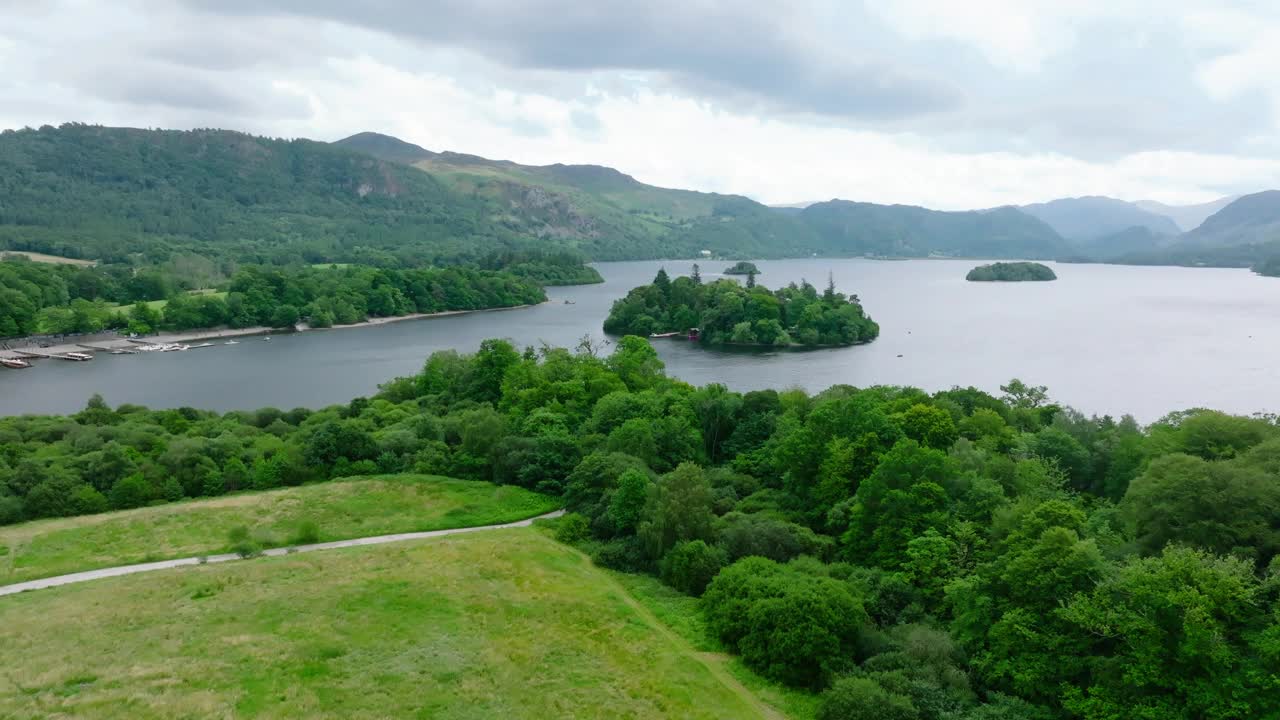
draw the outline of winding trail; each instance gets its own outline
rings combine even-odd
[[[8,585],[0,586],[0,596],[106,578],[195,565],[219,563],[242,559],[236,553],[221,554],[118,566],[43,578]],[[374,536],[263,550],[263,556],[280,556],[295,553],[380,544],[438,537],[464,533],[530,526],[535,520],[554,518],[564,514],[563,509],[511,523]]]

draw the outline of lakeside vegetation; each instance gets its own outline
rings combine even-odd
[[[815,347],[848,345],[869,342],[879,335],[879,327],[863,310],[857,297],[837,293],[831,281],[821,294],[806,281],[773,291],[754,283],[754,274],[749,274],[745,286],[727,278],[703,284],[695,264],[692,276],[670,279],[665,270],[661,268],[652,284],[632,289],[625,297],[614,302],[603,328],[609,334],[648,336],[654,334],[685,333],[696,327],[700,342],[713,345],[749,345],[773,347]]]
[[[0,508],[9,522],[378,472],[418,472],[510,484],[561,497],[571,513],[556,523],[556,538],[580,547],[605,568],[652,575],[700,602],[701,622],[747,669],[815,698],[818,718],[861,718],[866,707],[926,720],[1265,717],[1280,712],[1280,586],[1274,581],[1280,550],[1280,428],[1273,417],[1238,417],[1203,409],[1174,413],[1144,428],[1129,418],[1087,417],[1051,402],[1045,389],[1011,381],[999,397],[968,387],[932,393],[905,387],[734,392],[716,384],[695,388],[667,376],[648,341],[624,336],[607,357],[593,347],[520,351],[502,341],[487,341],[475,355],[435,352],[417,376],[390,381],[376,397],[316,411],[216,413],[91,405],[71,417],[32,416],[0,419]],[[71,617],[97,585],[17,599],[19,606]],[[399,605],[393,627],[442,627],[434,597]],[[33,688],[68,681],[67,654],[54,648],[33,667]],[[158,598],[132,627],[131,638],[162,631],[175,616]],[[110,673],[113,644],[74,654],[77,672]],[[529,543],[498,540],[488,554],[514,577],[527,570],[515,559]],[[343,582],[345,574],[300,575],[308,588]],[[333,596],[308,592],[305,601],[324,614]],[[433,562],[424,558],[391,563],[405,573]],[[181,576],[186,584],[234,569]],[[141,578],[115,581],[162,592]],[[199,605],[235,615],[241,605]],[[7,614],[10,638],[25,624]],[[107,617],[82,627],[116,627]],[[270,561],[325,564],[321,558]]]
[[[44,520],[0,527],[0,585],[110,566],[236,551],[228,539],[237,528],[245,528],[253,545],[264,548],[347,539],[357,537],[505,523],[536,516],[558,508],[560,499],[511,486],[425,475],[403,474],[367,477],[158,505],[104,514]]]
[[[157,718],[210,716],[338,718],[427,717],[437,720],[471,720],[476,718],[667,717],[695,720],[766,720],[750,694],[726,682],[685,643],[670,634],[607,576],[579,554],[529,529],[513,529],[372,547],[352,548],[192,568],[158,577],[132,576],[3,598],[0,604],[0,645],[24,660],[10,665],[0,686],[0,707],[18,716]]]
[[[1049,281],[1056,280],[1057,276],[1052,269],[1040,263],[1028,262],[998,262],[993,264],[983,265],[972,269],[966,276],[967,281],[977,281],[1018,282],[1025,281]]]
[[[724,270],[722,274],[731,275],[756,275],[760,272],[758,268],[754,263],[747,261],[740,261]]]
[[[419,313],[511,307],[544,302],[547,296],[533,276],[562,266],[522,264],[524,277],[509,272],[458,267],[411,270],[381,269],[355,265],[273,267],[245,266],[235,271],[222,292],[193,292],[174,289],[163,273],[141,273],[127,277],[106,269],[48,265],[8,259],[0,263],[0,338],[39,334],[92,333],[114,328],[141,335],[163,330],[186,330],[219,327],[290,327],[301,321],[319,327],[362,322],[371,317],[391,317]],[[563,279],[576,279],[571,268]]]

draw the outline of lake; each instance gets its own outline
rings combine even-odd
[[[806,278],[821,289],[830,273],[840,291],[859,295],[866,309],[881,325],[881,338],[866,346],[801,352],[714,351],[677,340],[654,341],[669,373],[697,385],[718,381],[738,390],[798,386],[814,392],[834,384],[904,384],[935,390],[969,384],[992,392],[1013,377],[1048,387],[1052,398],[1091,414],[1132,414],[1146,423],[1174,410],[1205,406],[1243,414],[1280,411],[1280,279],[1259,277],[1245,270],[1052,264],[1060,280],[1046,283],[974,283],[963,280],[976,261],[930,260],[811,260],[759,261],[759,283],[772,287]],[[673,275],[689,273],[691,261],[598,263],[605,284],[547,289],[552,302],[534,308],[443,317],[344,330],[314,331],[187,352],[112,356],[100,353],[92,363],[41,361],[33,370],[0,370],[0,414],[74,412],[95,392],[112,404],[133,403],[157,407],[190,406],[217,410],[324,406],[371,393],[388,378],[415,373],[432,351],[450,348],[471,352],[487,337],[506,337],[520,345],[574,346],[584,335],[603,341],[601,326],[612,300],[649,281],[661,264]],[[730,263],[705,261],[702,274],[709,279]]]

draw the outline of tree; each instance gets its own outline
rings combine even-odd
[[[299,311],[295,306],[284,304],[279,306],[273,311],[270,321],[270,325],[275,328],[286,328],[295,326],[299,320]]]
[[[483,341],[472,362],[472,368],[467,396],[477,400],[496,402],[501,396],[502,383],[507,370],[520,362],[520,355],[509,341],[491,339]]]
[[[669,277],[664,268],[660,268],[657,273],[653,282],[654,288],[655,286],[664,297],[669,297],[671,290],[671,282]]]
[[[109,494],[109,504],[114,509],[126,509],[140,507],[147,504],[153,498],[153,491],[142,475],[136,473],[120,480],[111,487]]]
[[[757,274],[755,270],[750,270],[747,274],[746,287],[750,289],[756,287],[756,274]]]
[[[822,693],[816,716],[816,720],[917,720],[919,713],[908,697],[886,691],[880,684],[871,679],[863,677],[846,677],[838,680],[828,689]]]
[[[843,538],[849,558],[891,569],[900,567],[906,558],[905,552],[908,542],[931,528],[938,529],[945,527],[948,498],[943,486],[952,471],[947,456],[940,451],[922,447],[915,440],[901,440],[883,457],[873,473],[859,485],[850,517],[849,529]]]
[[[1066,689],[1065,708],[1079,717],[1095,719],[1118,717],[1161,718],[1208,718],[1271,717],[1280,712],[1280,657],[1265,648],[1257,605],[1265,600],[1252,564],[1244,560],[1218,557],[1191,548],[1169,548],[1157,557],[1130,560],[1089,593],[1077,595],[1062,615],[1091,643],[1085,654],[1088,679]],[[1280,628],[1274,621],[1270,632],[1275,636]]]
[[[698,264],[694,263],[691,269],[691,274],[690,276],[693,282],[697,285],[702,285],[702,278],[700,272],[700,268]]]
[[[682,463],[676,469],[660,478],[650,491],[638,529],[638,534],[651,560],[655,563],[680,540],[712,540],[712,495],[710,486],[701,468],[691,463]]]
[[[607,515],[615,532],[619,534],[629,534],[635,531],[645,507],[652,483],[645,473],[635,468],[629,468],[616,479],[617,486],[609,500]]]
[[[1123,511],[1133,524],[1136,542],[1144,554],[1158,554],[1167,544],[1185,544],[1219,554],[1239,553],[1264,566],[1280,551],[1280,485],[1273,474],[1244,462],[1208,462],[1198,457],[1176,453],[1154,459],[1144,473],[1132,482],[1121,505]]]
[[[727,563],[727,557],[724,551],[701,540],[693,540],[679,543],[672,547],[663,557],[660,563],[660,577],[670,586],[690,595],[701,596],[714,577]]]

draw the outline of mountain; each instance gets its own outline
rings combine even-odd
[[[1047,224],[1015,208],[1006,207],[985,211],[948,212],[903,205],[880,205],[839,200],[813,204],[800,213],[800,219],[814,230],[827,250],[833,254],[869,254],[883,256],[917,256],[940,255],[997,258],[1051,259],[1070,252],[1070,245]]]
[[[1129,256],[1154,253],[1171,244],[1175,240],[1171,236],[1158,233],[1147,227],[1139,226],[1132,226],[1111,234],[1085,241],[1076,242],[1076,250],[1079,256],[1094,261],[1108,262]]]
[[[225,130],[168,131],[67,124],[0,132],[0,247],[107,261],[163,262],[175,254],[196,255],[217,262],[363,262],[398,258],[413,264],[528,242],[511,230],[491,221],[487,205],[455,192],[432,176],[398,164],[313,141],[271,139]]]
[[[1019,209],[1045,222],[1065,238],[1075,241],[1092,240],[1117,233],[1132,227],[1144,227],[1158,234],[1173,236],[1180,233],[1179,227],[1168,217],[1144,210],[1131,203],[1108,197],[1090,196],[1084,197],[1059,199],[1048,202],[1022,206]]]
[[[654,187],[608,166],[560,164],[533,166],[446,151],[433,151],[386,135],[362,133],[335,143],[264,138],[227,130],[168,131],[70,124],[0,132],[0,250],[22,250],[144,266],[194,256],[229,269],[238,263],[354,262],[387,265],[483,260],[530,252],[566,252],[596,260],[692,257],[703,251],[736,258],[875,255],[1046,258],[1068,251],[1067,243],[1045,224],[1011,207],[988,212],[940,212],[917,207],[833,201],[782,212],[741,196]]]
[[[1269,190],[1262,192],[1241,196],[1210,216],[1196,228],[1188,232],[1179,239],[1178,245],[1184,247],[1195,246],[1202,247],[1252,245],[1280,240],[1280,190]]]
[[[405,162],[432,174],[459,193],[489,198],[504,209],[503,222],[514,229],[546,236],[576,239],[578,247],[595,260],[690,255],[705,249],[720,255],[751,258],[823,255],[862,255],[923,256],[931,254],[1045,258],[1054,256],[1067,246],[1051,229],[1012,208],[984,217],[982,213],[948,213],[907,206],[860,203],[798,203],[785,207],[769,207],[745,197],[662,188],[645,184],[615,169],[593,165],[564,165],[532,166],[450,152],[435,152],[377,133],[362,133],[334,143],[394,162]]]
[[[1207,203],[1188,205],[1168,205],[1154,201],[1140,201],[1134,204],[1146,211],[1166,216],[1175,222],[1182,231],[1189,231],[1195,229],[1210,216],[1240,197],[1240,195],[1224,197]]]

